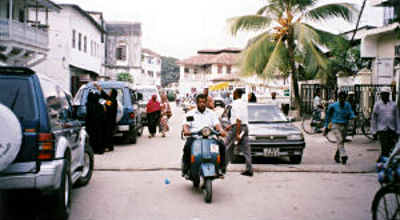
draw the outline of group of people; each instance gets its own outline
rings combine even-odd
[[[86,130],[90,138],[89,140],[95,154],[102,154],[105,152],[114,150],[113,136],[116,126],[117,104],[117,97],[118,93],[115,89],[111,89],[108,94],[99,86],[95,82],[94,85],[100,93],[91,90],[88,94],[86,105],[86,110],[87,112],[85,120],[86,124]],[[104,102],[100,103],[100,99],[104,99]]]
[[[186,114],[192,117],[194,121],[188,121],[187,116],[183,124],[183,134],[188,137],[184,146],[182,161],[182,174],[183,176],[187,175],[190,165],[190,152],[192,144],[194,140],[191,136],[193,132],[197,132],[206,127],[212,127],[216,129],[216,131],[220,132],[221,136],[226,138],[224,142],[219,141],[220,162],[221,166],[220,175],[223,175],[226,171],[227,166],[233,158],[235,144],[243,154],[246,162],[246,170],[240,174],[247,176],[253,176],[252,160],[250,152],[250,148],[248,140],[248,129],[247,125],[248,121],[248,115],[247,102],[241,98],[244,93],[243,89],[236,89],[233,94],[233,99],[231,111],[231,124],[225,129],[229,132],[227,134],[221,126],[216,113],[214,110],[214,103],[211,96],[208,95],[208,89],[206,88],[202,94],[197,95],[196,100],[197,107]]]
[[[172,115],[172,112],[168,102],[167,96],[164,94],[161,95],[161,103],[157,100],[157,96],[155,93],[151,98],[147,104],[146,112],[147,114],[148,126],[149,134],[149,138],[154,138],[157,131],[157,127],[158,127],[162,137],[165,137],[167,132],[169,131],[168,120]]]
[[[378,137],[381,145],[381,153],[378,159],[378,162],[383,157],[389,157],[390,152],[394,147],[400,135],[400,125],[399,110],[397,104],[389,99],[391,89],[388,87],[383,87],[380,91],[380,99],[374,104],[373,111],[371,116],[370,129],[373,135]],[[347,164],[348,156],[344,144],[346,139],[349,123],[356,117],[355,110],[354,94],[350,94],[350,98],[346,92],[342,91],[338,94],[339,100],[329,105],[326,112],[323,135],[326,135],[331,129],[335,136],[337,145],[337,149],[334,156],[335,162],[340,163]],[[314,117],[320,118],[323,107],[321,102],[320,93],[320,89],[317,89],[313,104]]]

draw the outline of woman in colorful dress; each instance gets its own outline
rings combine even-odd
[[[161,105],[160,103],[161,109],[161,113],[160,128],[162,135],[162,137],[165,137],[166,134],[165,133],[169,131],[168,120],[172,115],[171,109],[168,102],[167,96],[164,93],[161,97]]]

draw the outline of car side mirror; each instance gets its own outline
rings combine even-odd
[[[191,122],[194,121],[194,117],[192,116],[187,116],[186,119],[187,122]]]

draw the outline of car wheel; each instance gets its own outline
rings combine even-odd
[[[127,137],[126,138],[128,144],[136,144],[137,142],[137,130],[135,129],[130,129],[132,130],[127,133],[126,134]]]
[[[302,154],[300,155],[294,155],[289,157],[291,165],[292,164],[300,164],[302,160]]]
[[[59,189],[55,191],[54,199],[55,199],[55,213],[58,218],[63,219],[67,219],[70,213],[71,205],[71,194],[72,188],[70,170],[70,164],[69,159],[64,159],[64,167],[62,173],[61,180],[61,184]]]
[[[93,172],[94,164],[93,151],[91,147],[88,142],[85,144],[84,159],[84,164],[82,170],[82,174],[80,178],[78,179],[74,185],[75,186],[79,187],[80,186],[84,186],[88,184],[92,176]]]

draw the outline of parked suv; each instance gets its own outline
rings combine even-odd
[[[55,209],[57,218],[68,218],[71,205],[71,193],[72,185],[82,186],[88,184],[91,178],[93,170],[93,152],[89,144],[88,136],[80,121],[75,118],[71,103],[71,95],[47,78],[38,77],[31,69],[18,67],[0,67],[0,190],[33,189],[49,195],[55,200]]]
[[[136,89],[129,83],[113,81],[99,81],[95,83],[98,85],[107,93],[112,89],[116,89],[118,93],[117,98],[118,103],[117,116],[116,120],[117,122],[117,130],[114,136],[122,137],[130,143],[137,143],[137,136],[141,136],[143,132],[143,129],[140,109],[138,104],[138,100],[141,99],[141,95],[137,93]],[[79,106],[79,115],[83,118],[86,114],[86,106],[87,98],[89,91],[99,92],[92,82],[84,85],[79,89],[74,101],[74,105]]]
[[[153,95],[156,95],[157,97],[157,101],[159,101],[160,103],[161,99],[159,93],[159,92],[156,86],[147,86],[141,85],[143,86],[137,86],[137,89],[140,94],[142,94],[143,98],[141,99],[139,103],[141,111],[141,116],[143,124],[143,125],[147,125],[147,117],[146,112],[147,104]]]

